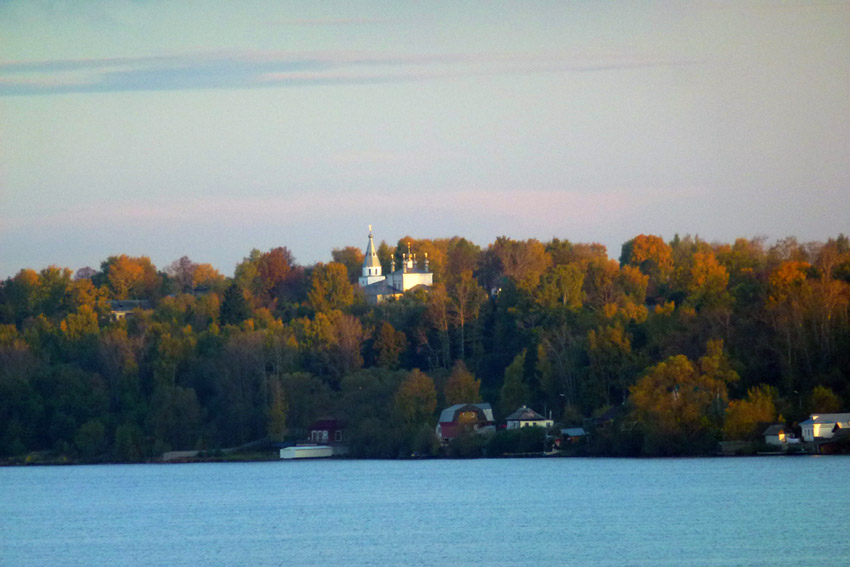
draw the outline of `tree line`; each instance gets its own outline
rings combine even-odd
[[[258,439],[299,440],[313,421],[328,416],[344,421],[352,452],[357,456],[390,457],[437,452],[434,428],[439,410],[454,403],[488,401],[502,419],[524,403],[566,425],[582,425],[616,407],[617,423],[596,436],[594,448],[601,454],[660,455],[708,453],[722,439],[756,440],[766,423],[797,423],[813,413],[850,409],[850,241],[843,234],[824,243],[801,243],[790,237],[769,245],[763,237],[712,244],[696,237],[639,235],[622,245],[619,261],[610,259],[604,246],[556,239],[546,242],[501,237],[483,248],[463,238],[427,239],[401,238],[395,246],[382,242],[377,249],[385,274],[410,246],[422,259],[427,252],[435,285],[374,306],[368,305],[356,284],[364,258],[360,248],[333,249],[330,262],[302,267],[286,247],[251,251],[229,276],[184,257],[159,271],[147,257],[111,256],[97,268],[23,270],[0,284],[0,456],[8,458],[39,451],[74,460],[142,461],[169,450],[235,447]],[[117,300],[139,300],[131,316],[118,320],[111,311]]]

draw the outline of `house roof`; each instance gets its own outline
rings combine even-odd
[[[394,295],[399,294],[402,292],[389,284],[387,280],[383,280],[361,287],[361,288],[366,295]]]
[[[506,418],[506,421],[545,421],[546,418],[527,406],[522,406]]]
[[[151,302],[147,300],[113,300],[109,302],[110,304],[110,310],[118,312],[129,312],[136,308],[145,309],[151,309],[152,307]]]
[[[334,418],[330,417],[326,417],[318,420],[311,424],[309,428],[311,430],[327,430],[340,429],[344,427],[344,423]]]
[[[775,424],[768,427],[763,433],[764,436],[771,435],[777,435],[782,432],[787,430],[786,426],[782,424]]]
[[[825,413],[823,414],[811,414],[810,418],[802,422],[801,425],[806,424],[806,425],[817,424],[825,424],[842,422],[846,422],[850,421],[850,413]]]
[[[439,420],[440,423],[449,423],[455,421],[458,411],[468,407],[474,407],[483,412],[486,420],[489,421],[494,421],[492,409],[489,403],[464,404],[456,404],[442,410]]]
[[[578,428],[567,428],[561,429],[561,435],[565,435],[571,437],[587,436],[585,429],[580,427]]]

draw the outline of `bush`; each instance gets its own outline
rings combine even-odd
[[[484,456],[486,447],[488,442],[488,437],[469,430],[462,433],[450,441],[446,449],[446,455],[453,458],[478,458]]]
[[[525,428],[499,431],[490,438],[487,445],[487,455],[494,457],[511,454],[542,453],[545,449],[545,429],[538,427],[523,427]]]

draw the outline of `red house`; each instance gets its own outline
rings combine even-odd
[[[312,443],[328,445],[337,444],[345,443],[344,429],[343,424],[334,418],[322,418],[311,425],[309,429],[309,441]]]
[[[442,443],[446,443],[465,431],[470,430],[480,433],[485,433],[495,431],[493,413],[489,403],[478,403],[474,404],[457,404],[443,410],[436,428],[436,434]]]

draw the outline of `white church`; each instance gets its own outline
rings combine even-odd
[[[369,229],[369,238],[362,269],[362,274],[359,279],[359,284],[364,293],[368,303],[374,305],[388,299],[401,297],[407,291],[420,287],[428,288],[433,285],[433,275],[429,270],[429,262],[427,252],[424,256],[424,268],[417,267],[416,255],[412,253],[408,242],[408,251],[402,255],[403,260],[401,268],[396,269],[394,256],[392,260],[391,273],[386,276],[382,274],[382,269],[373,240],[372,229],[370,224]]]

